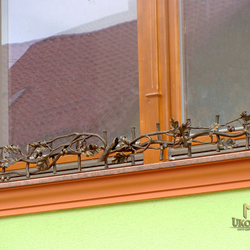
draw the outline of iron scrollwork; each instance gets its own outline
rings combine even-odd
[[[171,117],[169,130],[161,131],[159,122],[157,125],[157,131],[145,134],[135,137],[135,128],[132,126],[132,141],[126,136],[115,137],[112,142],[108,145],[106,131],[102,136],[92,133],[72,133],[68,135],[57,137],[48,141],[39,141],[27,144],[26,153],[18,146],[12,145],[8,145],[0,148],[0,167],[2,168],[1,181],[9,181],[13,176],[21,175],[14,171],[6,171],[9,166],[17,162],[26,162],[26,177],[30,178],[29,165],[35,163],[37,171],[32,174],[52,169],[53,167],[53,173],[56,173],[56,165],[59,159],[65,155],[78,155],[78,168],[81,172],[81,154],[89,157],[93,156],[101,151],[102,153],[98,161],[104,163],[108,169],[107,158],[112,155],[112,163],[116,164],[121,163],[126,163],[131,156],[131,163],[134,164],[134,155],[141,153],[149,149],[160,150],[160,160],[163,161],[163,153],[166,148],[183,147],[188,149],[188,156],[191,157],[191,144],[196,143],[204,144],[208,143],[217,144],[217,151],[237,147],[237,144],[234,138],[242,136],[246,136],[246,148],[249,149],[250,122],[250,117],[245,110],[235,119],[224,124],[219,124],[219,116],[217,115],[214,123],[207,127],[193,127],[189,118],[186,123],[180,124]],[[198,140],[199,137],[209,136],[211,141]],[[240,129],[236,130],[232,124],[237,121],[240,125]],[[98,143],[92,143],[93,139],[98,141]]]

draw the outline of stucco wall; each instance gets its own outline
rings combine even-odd
[[[250,231],[237,231],[237,229],[232,227],[232,217],[243,219],[243,203],[250,205],[250,189],[232,191],[182,197],[136,202],[95,207],[68,210],[44,213],[0,218],[1,232],[0,240],[2,249],[78,249],[157,249],[249,249],[250,239]],[[250,210],[248,216],[250,219]]]

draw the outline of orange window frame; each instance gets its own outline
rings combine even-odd
[[[25,180],[17,182],[8,182],[0,183],[0,199],[1,203],[0,216],[9,216],[13,215],[92,206],[160,198],[197,194],[246,188],[250,187],[249,173],[250,151],[217,155],[166,162],[156,163],[159,155],[152,150],[145,153],[144,165],[140,165],[89,172],[85,172],[65,175]],[[181,121],[180,57],[179,34],[178,0],[138,0],[138,43],[140,99],[140,107],[141,133],[156,131],[155,122],[161,122],[161,129],[168,129],[171,115],[177,120]]]
[[[138,0],[138,46],[139,74],[140,126],[141,134],[151,132],[156,130],[156,122],[160,122],[160,130],[166,130],[170,128],[170,117],[181,122],[182,115],[181,106],[181,101],[180,48],[179,21],[179,7],[178,0]],[[151,163],[159,161],[159,155],[152,150],[148,150],[144,155],[144,160],[145,164]],[[166,152],[164,158],[167,159]]]

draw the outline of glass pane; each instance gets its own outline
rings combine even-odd
[[[139,130],[138,77],[136,0],[50,0],[8,0],[8,25],[9,85],[9,142],[14,144],[21,145],[38,140],[45,140],[72,132],[92,132],[102,135],[102,130],[107,130],[109,140],[118,135],[131,133],[130,126],[136,126]]]
[[[239,116],[242,111],[246,110],[250,111],[250,59],[250,14],[250,1],[248,0],[190,0],[182,0],[182,15],[184,50],[183,60],[184,62],[184,101],[185,117],[191,119],[193,125],[200,125],[207,126],[215,121],[214,115],[220,114],[220,122],[223,123]]]

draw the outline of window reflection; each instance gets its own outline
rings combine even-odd
[[[33,9],[46,10],[54,15],[55,21],[51,23],[44,17],[42,25],[55,26],[55,34],[40,38],[36,34],[32,40],[27,34],[28,40],[8,44],[9,52],[9,118],[9,141],[14,144],[21,145],[37,140],[47,140],[54,137],[72,132],[83,131],[102,134],[102,130],[107,130],[109,140],[118,135],[130,133],[130,126],[135,125],[139,130],[138,78],[136,0],[122,1],[118,5],[116,1],[101,1],[93,0],[79,1],[80,12],[76,9],[74,13],[70,8],[64,18],[60,19],[55,7],[60,1],[46,1],[47,6],[34,6],[34,2],[39,3],[44,1],[26,1],[31,5],[24,8],[31,10],[30,17],[26,20],[39,23]],[[18,21],[13,15],[21,1],[14,1],[17,5],[9,2],[9,31],[9,39],[14,41],[15,25]],[[78,24],[64,30],[58,28],[65,20],[70,23],[79,12]],[[64,0],[66,6],[73,2]],[[29,29],[23,33],[29,34]],[[15,39],[19,40],[21,35]],[[84,6],[80,2],[85,2]]]
[[[191,117],[192,124],[204,126],[215,121],[214,114],[221,114],[221,123],[228,121],[233,117],[237,117],[244,109],[249,111],[250,101],[250,86],[249,82],[250,76],[250,48],[249,44],[250,38],[250,30],[249,26],[250,20],[250,0],[208,0],[204,1],[198,0],[182,0],[183,18],[183,33],[185,51],[183,59],[185,63],[185,78],[184,91],[186,95],[184,97],[186,117]]]

